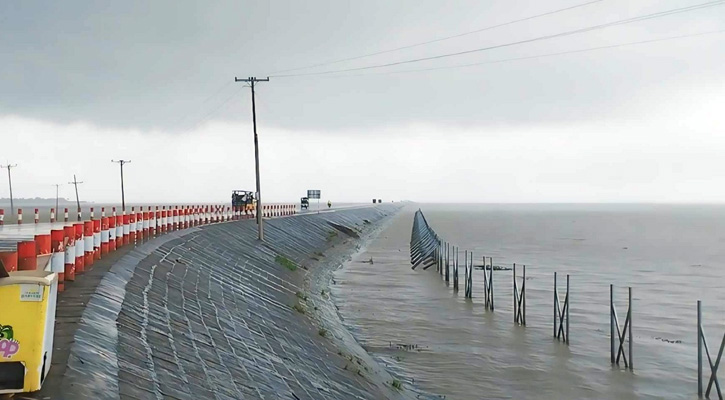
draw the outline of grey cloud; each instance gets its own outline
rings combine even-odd
[[[475,29],[579,3],[574,1],[539,2],[481,1],[285,1],[243,1],[3,2],[0,6],[0,113],[56,122],[86,121],[99,126],[174,131],[192,130],[201,120],[249,121],[249,91],[231,82],[234,76],[264,75],[279,70],[366,53]],[[711,50],[722,43],[723,35],[705,37],[572,55],[457,69],[403,74],[376,75],[377,70],[341,77],[309,77],[281,78],[259,85],[259,118],[266,125],[289,129],[332,131],[421,123],[487,128],[492,125],[554,123],[613,118],[622,112],[621,105],[634,102],[656,85],[670,85],[675,96],[679,87],[695,80],[722,80],[723,53]],[[523,39],[699,2],[612,0],[541,19],[438,44],[315,69],[324,70],[420,57]],[[399,70],[510,58],[725,28],[725,5],[577,36],[437,61],[392,68]]]

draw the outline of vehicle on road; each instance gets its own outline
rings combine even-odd
[[[255,210],[256,204],[256,200],[254,197],[254,193],[250,191],[240,190],[233,190],[232,195],[232,207],[236,210],[242,211],[246,214],[251,213]]]

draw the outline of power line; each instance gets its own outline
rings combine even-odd
[[[417,43],[391,49],[361,55],[352,57],[335,60],[302,67],[275,71],[273,74],[307,69],[360,59],[407,49],[457,38],[506,26],[521,22],[527,21],[542,17],[551,15],[596,3],[604,0],[595,0],[584,3],[544,13],[522,18],[499,24],[490,26],[475,30],[422,42]]]
[[[336,76],[339,77],[350,77],[371,76],[410,73],[431,71],[438,70],[453,69],[493,64],[532,59],[549,57],[608,49],[636,45],[660,42],[708,35],[720,33],[725,33],[725,29],[721,30],[713,31],[667,37],[640,41],[619,43],[615,44],[551,53],[487,61],[480,62],[428,68],[382,72],[365,74],[348,75]]]
[[[231,82],[227,81],[210,95],[203,100],[200,104],[200,108],[201,107],[220,94],[226,89],[231,86]],[[187,113],[176,121],[173,126],[178,126],[180,127],[184,124],[181,124],[185,122],[196,113]]]
[[[205,104],[206,103],[214,97],[221,93],[223,90],[230,86],[231,86],[232,82],[226,81],[222,86],[218,88],[215,92],[204,100],[201,104]]]
[[[575,34],[588,32],[600,29],[642,21],[685,12],[706,8],[715,6],[725,4],[725,0],[719,0],[686,7],[678,8],[621,20],[611,22],[559,33],[539,37],[480,48],[452,53],[388,63],[352,68],[318,72],[270,76],[276,78],[317,75],[321,75],[381,68],[399,65],[457,56],[518,45],[567,36]]]
[[[199,121],[192,125],[192,129],[197,127],[210,118],[218,111],[230,101],[239,93],[240,93],[245,86],[243,86],[235,91],[220,104],[209,112],[201,119]]]

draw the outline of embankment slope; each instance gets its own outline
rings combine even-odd
[[[314,269],[333,268],[338,262],[327,258],[326,253],[351,254],[363,239],[400,208],[396,204],[266,220],[264,244],[257,241],[255,221],[239,221],[196,228],[155,239],[136,248],[117,262],[103,280],[87,306],[77,332],[63,381],[63,398],[126,399],[331,399],[373,399],[396,398],[406,395],[390,387],[389,375],[351,355],[364,353],[358,346],[329,333],[320,324],[330,317],[316,316],[316,301],[325,297],[323,292],[309,299],[305,288]]]

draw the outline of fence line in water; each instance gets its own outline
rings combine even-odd
[[[483,256],[484,294],[485,297],[484,304],[487,310],[494,311],[493,271],[493,261],[492,257],[487,257],[490,261],[490,268],[487,269],[486,256]],[[488,276],[486,275],[488,270]]]
[[[628,287],[628,303],[627,312],[624,325],[620,330],[620,325],[614,302],[614,285],[610,284],[610,353],[611,363],[620,365],[620,356],[626,368],[633,370],[633,340],[632,317],[632,288]],[[628,348],[629,360],[625,354],[625,339],[628,335]],[[615,358],[615,332],[618,345]]]
[[[472,294],[473,282],[472,278],[473,272],[473,252],[471,252],[470,265],[469,264],[469,260],[468,253],[466,253],[465,268],[465,275],[466,279],[465,288],[465,297],[472,298]]]
[[[513,267],[513,297],[514,323],[520,325],[526,326],[526,299],[525,295],[526,283],[526,265],[523,266],[523,272],[522,283],[520,287],[518,286],[516,272],[516,265],[514,262]]]
[[[421,210],[415,212],[411,241],[411,263],[414,270],[422,263],[425,269],[436,264],[436,269],[448,283],[451,263],[453,258],[454,291],[458,292],[458,258],[459,248],[441,240],[426,220]],[[620,360],[626,369],[633,372],[633,329],[632,325],[633,311],[632,288],[628,287],[628,297],[627,312],[623,326],[620,325],[614,301],[614,285],[610,285],[610,360],[612,365],[620,365]],[[725,349],[725,334],[722,339],[717,356],[711,355],[702,325],[701,308],[701,301],[697,301],[698,364],[698,397],[709,399],[714,385],[719,400],[724,400],[717,374]],[[562,302],[557,286],[557,273],[554,271],[554,309],[553,330],[555,338],[569,346],[570,304],[569,300],[570,276],[566,275],[566,291]],[[514,324],[526,327],[526,287],[525,266],[523,266],[523,278],[520,288],[517,282],[516,264],[513,264],[513,302]],[[483,256],[483,278],[484,305],[487,311],[494,312],[494,298],[493,273],[495,269],[492,257]],[[465,277],[465,298],[472,299],[473,285],[472,277],[474,268],[473,253],[466,250],[464,263]],[[707,389],[703,389],[703,349],[710,369]]]
[[[703,360],[702,353],[704,348],[710,370],[710,377],[704,397],[709,399],[713,383],[715,386],[717,393],[719,399],[723,399],[723,395],[719,383],[717,376],[718,369],[725,349],[725,333],[724,335],[717,356],[714,361],[707,343],[702,323],[701,301],[699,299],[697,303],[698,337],[698,395],[701,399],[703,396],[703,370],[702,372]]]
[[[566,277],[566,290],[563,305],[563,307],[561,302],[557,286],[557,272],[554,272],[554,318],[553,322],[554,332],[554,337],[568,345],[569,343],[569,280],[569,273]]]

